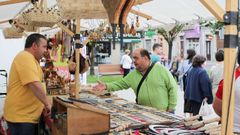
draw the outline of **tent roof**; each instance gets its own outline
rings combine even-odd
[[[140,17],[140,25],[143,27],[161,25],[165,24],[174,23],[175,21],[184,22],[190,21],[199,18],[197,17],[208,18],[213,17],[209,11],[198,1],[200,0],[152,0],[152,1],[134,7],[132,8],[136,10],[151,16],[162,23],[152,20],[148,20],[144,18]],[[31,6],[30,2],[21,2],[21,3],[6,5],[0,6],[0,22],[14,18],[19,13],[27,6]],[[101,21],[97,20],[93,20],[89,21],[90,20],[86,21],[82,21],[80,25],[87,27],[93,27],[93,25],[98,25]],[[132,14],[130,14],[128,18],[128,23],[130,24],[136,21],[136,15]],[[224,9],[225,9],[225,0],[214,0]],[[56,0],[47,0],[47,3],[49,7],[50,7],[56,4]],[[7,23],[2,23],[1,25],[0,23],[0,28],[10,27],[11,26]],[[0,0],[0,2],[3,2],[8,0]]]

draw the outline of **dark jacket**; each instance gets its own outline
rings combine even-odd
[[[185,99],[194,101],[200,103],[202,102],[205,97],[209,98],[208,99],[207,101],[209,105],[210,104],[213,102],[212,88],[210,80],[208,75],[205,69],[204,69],[200,67],[193,67],[189,73],[187,77],[187,85],[185,93]]]

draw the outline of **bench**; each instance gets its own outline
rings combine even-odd
[[[98,75],[100,76],[115,75],[123,75],[122,68],[121,70],[121,65],[119,64],[98,64]]]

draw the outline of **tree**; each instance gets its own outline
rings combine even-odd
[[[216,34],[218,34],[216,33],[224,27],[224,23],[219,21],[214,20],[208,21],[205,20],[205,21],[200,22],[200,25],[204,27],[209,27],[211,29],[211,33],[215,35]]]
[[[158,29],[157,33],[163,36],[164,38],[168,43],[169,48],[168,51],[168,59],[171,59],[172,58],[172,54],[173,40],[175,39],[179,32],[181,32],[184,27],[184,24],[180,24],[176,23],[170,30],[166,30],[166,29],[162,27]]]

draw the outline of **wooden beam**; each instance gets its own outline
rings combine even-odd
[[[9,23],[9,20],[2,20],[4,21],[0,21],[0,24],[7,23]]]
[[[0,2],[0,6],[6,5],[19,3],[26,2],[30,2],[30,0],[10,0],[6,1]]]
[[[123,8],[121,13],[119,22],[122,22],[119,24],[126,24],[127,20],[127,17],[129,13],[130,12],[132,7],[133,7],[134,3],[138,0],[127,0],[129,1],[125,3],[124,8]]]
[[[157,19],[152,17],[152,16],[146,14],[139,11],[137,11],[133,9],[131,9],[130,13],[131,11],[131,13],[142,17],[147,19],[148,20],[152,20],[158,22],[162,24],[166,24],[166,23]]]
[[[79,98],[80,86],[81,85],[80,82],[79,75],[80,71],[79,73],[80,65],[79,67],[80,63],[80,48],[76,48],[75,52],[77,53],[75,53],[76,63],[75,77],[74,81],[75,79],[75,89],[76,87],[75,94],[75,98],[79,99],[77,98]],[[77,22],[76,27],[76,34],[80,34],[80,19],[77,19],[76,22]],[[80,43],[80,39],[79,39],[74,42],[79,43]]]
[[[211,12],[217,19],[218,20],[222,22],[223,22],[223,17],[225,12],[219,5],[215,0],[198,0]]]
[[[137,0],[134,5],[138,5],[146,3],[151,1],[153,0]]]
[[[235,62],[237,54],[238,38],[238,32],[237,28],[238,20],[237,22],[238,14],[238,0],[226,0],[226,13],[230,12],[232,14],[225,14],[227,15],[230,21],[231,19],[230,24],[225,24],[224,46],[224,86],[223,90],[222,111],[222,119],[221,134],[224,135],[232,135],[233,133],[234,104],[235,90],[235,71],[234,66],[235,68]],[[235,114],[238,115],[240,114]]]
[[[153,19],[152,18],[152,16],[146,14],[135,10],[133,9],[132,8],[130,12],[136,15],[140,16],[149,20]]]
[[[56,24],[69,35],[72,37],[74,36],[74,33],[70,30],[64,25],[60,22]]]

